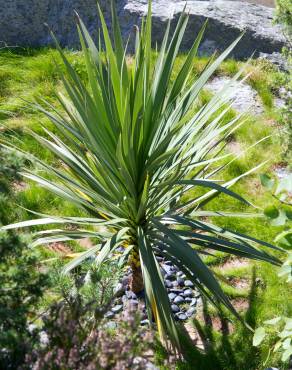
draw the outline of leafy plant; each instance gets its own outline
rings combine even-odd
[[[11,152],[6,150],[0,150],[0,224],[11,222],[11,218],[10,217],[13,212],[13,208],[11,200],[13,194],[12,189],[12,185],[14,181],[19,181],[20,177],[18,172],[21,168],[23,164],[23,158],[15,151]]]
[[[274,319],[268,320],[264,322],[264,326],[257,328],[254,334],[253,343],[254,346],[259,346],[267,338],[268,334],[272,333],[277,336],[277,342],[273,346],[270,351],[276,352],[278,351],[282,353],[281,359],[284,363],[289,359],[292,354],[292,318],[280,317],[275,317]]]
[[[291,251],[288,255],[287,259],[286,259],[281,268],[278,275],[281,277],[284,277],[284,275],[287,279],[287,283],[288,283],[292,282],[292,255]],[[291,237],[291,234],[290,235]]]
[[[272,351],[282,353],[281,361],[286,362],[292,355],[292,318],[283,317],[279,316],[269,320],[264,321],[264,326],[258,327],[255,331],[253,339],[253,345],[257,346],[261,345],[263,341],[272,335],[277,336],[277,341],[270,350],[266,362],[267,362]],[[271,220],[271,224],[275,226],[289,224],[291,221],[291,203],[289,203],[290,195],[292,188],[291,175],[287,175],[287,177],[283,178],[279,181],[263,173],[260,177],[262,185],[271,192],[273,196],[277,201],[278,206],[270,206],[265,209],[266,216]],[[286,283],[292,283],[292,253],[289,251],[292,247],[292,228],[285,230],[274,239],[276,243],[288,251],[288,257],[282,265],[277,276],[287,278]]]
[[[107,369],[144,369],[148,361],[146,353],[153,344],[153,336],[151,332],[146,332],[145,328],[141,327],[139,314],[134,310],[125,311],[120,320],[112,327],[104,319],[104,315],[109,307],[110,301],[99,304],[92,295],[90,302],[82,289],[76,285],[74,292],[64,291],[63,301],[53,305],[43,319],[42,331],[46,339],[46,344],[38,347],[26,357],[26,364],[36,370],[51,369]],[[95,289],[97,284],[87,284]]]
[[[276,16],[275,21],[283,25],[286,37],[289,42],[290,40],[290,46],[291,48],[292,38],[292,6],[290,1],[288,0],[277,0],[276,3]]]
[[[98,311],[100,306],[102,307],[110,305],[116,293],[115,291],[120,278],[121,272],[116,263],[110,260],[97,268],[94,264],[85,263],[81,266],[79,266],[78,271],[74,271],[74,274],[68,274],[64,275],[62,272],[62,266],[59,265],[52,269],[52,279],[53,293],[62,300],[65,300],[68,305],[71,300],[75,301],[79,299],[81,307],[89,305],[92,308],[90,312],[94,312],[94,308]],[[91,322],[93,318],[89,318],[89,322]]]
[[[267,207],[264,211],[265,214],[270,221],[272,226],[281,226],[285,225],[285,230],[280,233],[275,239],[275,243],[284,249],[288,250],[292,248],[292,231],[291,227],[292,215],[292,204],[290,201],[292,189],[292,174],[288,174],[283,178],[280,181],[265,174],[262,174],[260,177],[262,185],[269,191],[277,202],[276,205],[272,205]]]
[[[276,13],[275,22],[281,25],[285,37],[287,42],[287,46],[282,49],[282,54],[287,62],[287,70],[286,79],[285,83],[281,85],[285,92],[285,106],[281,110],[280,122],[285,124],[284,139],[285,139],[284,144],[287,148],[285,155],[287,161],[291,160],[292,136],[292,129],[291,125],[292,115],[292,52],[292,4],[290,0],[276,0]]]
[[[272,195],[275,200],[276,198],[277,204],[275,205],[271,205],[266,207],[264,211],[265,215],[269,218],[273,226],[281,226],[289,223],[292,219],[292,204],[290,201],[290,195],[292,191],[292,174],[288,174],[286,176],[279,180],[272,178],[266,174],[262,174],[260,177],[261,183]]]
[[[85,213],[84,217],[63,217],[59,215],[52,216],[36,213],[40,218],[3,227],[8,229],[41,225],[58,225],[58,228],[35,232],[33,246],[43,245],[54,242],[90,238],[96,241],[93,247],[80,254],[66,265],[64,271],[68,273],[90,257],[97,267],[109,258],[118,258],[121,264],[128,261],[133,270],[132,287],[135,291],[141,291],[144,287],[150,322],[154,316],[161,338],[169,339],[174,347],[181,350],[179,335],[180,328],[174,319],[156,256],[162,255],[177,266],[215,306],[222,304],[239,317],[216,279],[203,260],[203,256],[213,250],[267,262],[277,265],[280,261],[257,246],[278,249],[268,243],[212,224],[209,219],[213,216],[251,216],[251,214],[233,214],[217,211],[204,211],[204,206],[220,194],[234,198],[246,204],[250,203],[229,189],[241,178],[259,167],[226,182],[220,179],[219,174],[236,159],[231,155],[222,153],[226,139],[244,122],[241,116],[226,119],[231,107],[234,90],[232,82],[226,86],[203,106],[199,106],[199,96],[207,81],[240,40],[236,40],[216,59],[211,61],[198,78],[191,79],[192,63],[203,35],[205,25],[200,32],[178,74],[173,79],[172,71],[188,21],[188,15],[183,11],[171,39],[169,22],[157,59],[153,61],[151,57],[151,2],[149,2],[148,16],[136,30],[135,54],[128,60],[123,44],[114,5],[112,5],[113,44],[103,16],[99,9],[103,39],[96,47],[82,21],[78,18],[78,28],[88,76],[88,85],[84,84],[55,41],[67,71],[62,77],[66,95],[59,94],[58,98],[64,112],[60,112],[48,103],[48,109],[36,106],[55,124],[58,136],[44,127],[45,136],[33,134],[36,140],[55,154],[63,165],[55,168],[28,153],[26,157],[38,165],[37,170],[27,169],[22,175],[73,204]],[[119,246],[125,247],[121,256],[115,252]],[[234,79],[239,79],[244,70],[239,70]]]
[[[14,369],[23,363],[26,353],[31,350],[32,345],[37,341],[35,334],[29,331],[29,323],[36,314],[37,305],[38,305],[48,284],[46,275],[38,273],[38,257],[27,247],[27,242],[18,236],[1,232],[0,235],[0,279],[1,283],[0,288],[0,360],[1,368],[10,369]]]
[[[28,240],[13,233],[0,231],[0,369],[15,369],[23,363],[27,351],[31,350],[33,344],[37,341],[37,337],[29,331],[29,323],[36,313],[37,306],[41,300],[45,289],[48,285],[47,276],[39,272],[38,259],[37,255],[28,247]],[[22,161],[17,154],[0,151],[0,203],[1,207],[0,216],[0,224],[9,220],[8,210],[12,208],[8,196],[11,192],[11,183],[18,179],[17,170],[21,167]]]

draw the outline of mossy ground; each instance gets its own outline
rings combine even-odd
[[[0,117],[2,134],[10,137],[12,141],[53,164],[59,165],[50,153],[35,142],[28,133],[30,129],[41,131],[43,126],[53,128],[51,123],[37,112],[27,103],[36,100],[42,105],[40,98],[50,102],[53,106],[58,107],[55,91],[61,88],[58,70],[60,63],[56,50],[48,49],[38,50],[4,51],[0,52]],[[258,174],[262,172],[272,173],[274,164],[285,161],[282,137],[283,126],[278,124],[279,113],[274,104],[275,93],[285,80],[285,76],[266,63],[253,60],[247,68],[246,74],[252,73],[246,80],[258,93],[262,101],[265,112],[259,117],[248,116],[247,122],[230,139],[236,146],[236,150],[242,150],[264,137],[269,137],[225,169],[224,176],[225,180],[238,176],[258,164],[267,161],[259,171],[241,180],[234,188],[260,209],[274,202],[273,198],[261,187]],[[246,266],[224,270],[217,268],[227,259],[219,253],[205,261],[224,278],[223,285],[224,289],[232,299],[239,298],[245,299],[249,307],[243,315],[248,323],[254,328],[264,320],[279,315],[292,316],[292,292],[277,276],[277,269],[265,264],[251,263]],[[211,369],[245,370],[263,369],[269,350],[268,346],[257,349],[252,346],[252,334],[239,322],[233,320],[233,332],[228,337],[208,326],[202,328],[213,347],[204,358],[199,368],[206,370]],[[31,184],[19,188],[13,200],[23,207],[49,214],[61,212],[67,215],[76,214],[76,209],[71,205],[56,198],[44,190]],[[217,218],[217,224],[237,231],[244,232],[265,240],[271,242],[282,229],[281,227],[271,227],[267,220],[260,218]],[[227,197],[219,196],[208,207],[215,210],[242,211],[252,211],[245,206]],[[231,76],[240,69],[243,63],[228,59],[215,74]],[[80,53],[65,51],[68,57],[81,77],[86,78],[84,64]],[[208,58],[198,58],[194,60],[193,77],[201,72],[208,62]],[[248,280],[250,284],[242,290],[227,284],[226,280],[243,279]],[[26,218],[30,216],[21,208],[10,209],[12,221]],[[200,363],[199,358],[193,355],[193,362],[186,364],[178,364],[178,368],[194,369],[194,363]],[[281,367],[278,356],[272,354],[268,362],[269,366]],[[175,74],[186,56],[182,55],[176,59]],[[44,258],[52,257],[53,252],[43,252]],[[214,317],[219,317],[218,313],[211,309],[209,314]],[[211,94],[206,93],[201,98],[207,100]],[[72,244],[71,248],[77,250],[78,246]],[[227,313],[222,313],[223,317],[229,317]],[[228,145],[226,150],[233,150]]]

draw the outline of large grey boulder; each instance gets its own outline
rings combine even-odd
[[[195,37],[202,26],[206,19],[208,19],[208,25],[204,40],[200,48],[201,54],[210,54],[217,50],[224,50],[237,37],[244,31],[245,33],[239,45],[234,50],[233,55],[238,58],[244,58],[249,57],[253,52],[257,56],[260,52],[267,53],[272,53],[281,49],[285,43],[285,39],[279,26],[273,25],[273,9],[265,6],[252,4],[247,2],[222,0],[208,1],[189,0],[187,3],[187,11],[189,12],[190,18],[183,42],[182,48],[186,50],[189,49]],[[172,25],[172,30],[185,6],[186,1],[164,0],[158,0],[153,2],[153,32],[154,42],[160,43],[166,26],[169,17],[173,20]],[[128,24],[127,20],[132,20],[136,18],[136,23],[139,23],[141,16],[147,14],[147,0],[133,0],[128,2],[122,14],[127,18],[121,24]]]
[[[205,20],[208,18],[209,22],[206,34],[200,49],[201,53],[209,54],[216,50],[222,50],[228,45],[245,29],[245,34],[240,44],[234,51],[234,56],[238,58],[247,58],[254,52],[272,53],[280,50],[285,43],[284,38],[279,27],[272,24],[273,9],[262,6],[242,2],[222,0],[208,1],[194,1],[188,0],[187,8],[190,14],[190,21],[183,42],[182,49],[188,49]],[[74,9],[79,13],[93,36],[97,38],[98,20],[96,5],[96,0],[0,0],[0,45],[17,46],[30,46],[34,47],[51,45],[52,41],[47,29],[44,25],[45,22],[54,31],[62,46],[75,48],[79,46],[74,17]],[[154,43],[160,44],[168,18],[172,19],[172,30],[183,9],[186,1],[164,0],[153,0],[153,33]],[[147,12],[147,0],[116,0],[118,13],[124,38],[127,39],[133,32],[133,26],[140,23],[142,18]],[[104,12],[106,20],[110,25],[110,0],[98,0]],[[130,42],[130,47],[134,44]]]
[[[88,27],[89,31],[97,38],[97,30],[98,20],[96,0],[0,0],[0,41],[3,47],[5,45],[12,46],[37,47],[53,45],[53,41],[45,24],[54,32],[61,45],[65,47],[75,47],[79,46],[74,9],[78,12]],[[110,8],[108,0],[98,0],[105,14],[106,19],[110,19]],[[119,9],[125,2],[119,0],[117,2]]]

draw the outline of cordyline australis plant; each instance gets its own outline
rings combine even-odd
[[[237,315],[233,307],[201,257],[212,249],[242,257],[278,264],[278,260],[256,246],[274,247],[268,243],[214,225],[201,216],[233,216],[227,213],[202,211],[202,207],[222,193],[245,203],[249,202],[229,189],[236,181],[257,168],[230,181],[219,184],[214,177],[235,159],[223,154],[224,141],[242,122],[240,115],[226,123],[222,123],[232,104],[232,82],[202,107],[195,109],[199,94],[210,76],[238,43],[239,38],[224,52],[210,63],[199,77],[190,81],[193,58],[196,54],[205,26],[200,32],[178,74],[172,79],[173,66],[188,22],[188,15],[183,12],[171,37],[169,23],[157,58],[151,66],[151,3],[149,2],[148,16],[142,23],[140,31],[136,29],[135,53],[128,64],[115,9],[112,5],[113,43],[102,13],[99,8],[103,40],[96,46],[79,17],[77,24],[88,76],[88,85],[82,82],[57,44],[67,72],[62,77],[66,95],[59,94],[58,98],[64,112],[57,111],[48,104],[48,110],[38,107],[54,124],[59,136],[44,128],[47,137],[34,134],[35,138],[61,161],[62,167],[53,167],[39,159],[29,156],[41,168],[42,172],[27,170],[23,175],[87,212],[87,217],[67,217],[38,214],[41,218],[3,227],[7,229],[39,225],[59,224],[65,226],[34,233],[34,246],[54,242],[90,238],[96,241],[96,245],[72,259],[64,268],[67,273],[83,261],[94,255],[94,263],[98,266],[107,258],[116,257],[115,251],[119,246],[124,246],[124,253],[118,257],[122,263],[128,261],[132,268],[132,287],[136,292],[144,289],[150,319],[154,318],[161,337],[180,351],[179,326],[174,319],[156,255],[161,255],[174,264],[191,280],[199,291],[217,306],[222,304]],[[184,196],[191,189],[200,191],[186,200]],[[233,78],[238,80],[242,70]],[[69,228],[65,225],[75,225],[75,229]]]

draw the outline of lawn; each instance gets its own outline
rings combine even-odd
[[[238,155],[263,137],[267,138],[232,162],[224,171],[222,179],[226,180],[238,176],[260,163],[266,162],[258,171],[244,178],[234,186],[235,190],[256,206],[258,211],[275,202],[271,194],[260,185],[259,173],[275,174],[275,168],[288,165],[289,155],[285,138],[285,126],[281,121],[281,114],[275,103],[278,89],[285,81],[286,77],[266,61],[252,61],[246,69],[247,83],[256,90],[263,107],[263,113],[258,116],[248,115],[245,123],[228,140],[225,151]],[[31,106],[30,102],[37,100],[42,105],[42,99],[49,101],[55,109],[60,107],[54,91],[62,89],[59,75],[60,61],[57,52],[51,49],[31,50],[18,50],[0,52],[0,106],[1,134],[10,138],[12,142],[44,159],[54,166],[60,165],[49,152],[34,141],[29,134],[30,129],[39,133],[44,126],[54,130],[51,123]],[[252,327],[260,326],[263,321],[279,315],[292,317],[292,291],[287,288],[287,284],[277,276],[277,269],[264,263],[247,262],[242,259],[231,259],[218,252],[213,256],[206,257],[206,261],[219,278],[225,291],[248,324]],[[194,365],[201,369],[215,369],[241,370],[259,370],[269,366],[284,369],[289,368],[282,365],[277,354],[271,354],[266,362],[270,347],[266,344],[258,349],[252,346],[252,333],[225,311],[219,313],[204,303],[203,308],[197,313],[196,320],[191,320],[186,324],[191,333],[196,326],[207,344],[207,353],[202,357],[190,350],[190,363],[177,363],[177,369],[194,369]],[[53,195],[31,183],[27,184],[19,180],[14,186],[14,193],[11,200],[22,207],[8,209],[10,222],[31,218],[24,208],[47,214],[58,214],[58,210],[62,210],[63,215],[80,215],[80,211],[76,210],[71,204],[56,199]],[[272,226],[266,218],[235,218],[218,217],[216,221],[217,225],[248,234],[271,243],[285,226]],[[213,200],[206,209],[237,212],[252,212],[251,208],[223,195]],[[65,51],[66,55],[82,79],[86,80],[84,61],[80,52]],[[227,60],[216,72],[216,76],[232,76],[242,67],[242,62]],[[41,260],[52,260],[43,264],[53,275],[54,257],[62,252],[41,247]],[[196,58],[193,63],[192,78],[200,73],[208,62],[208,58]],[[76,252],[84,248],[75,242],[63,246],[68,251]],[[158,363],[162,363],[165,355],[162,350],[157,349],[156,359]],[[180,54],[176,61],[175,74],[186,57]],[[207,91],[200,96],[201,103],[210,99],[211,93]],[[54,298],[47,296],[40,311]],[[271,337],[269,342],[273,343],[275,339]]]

